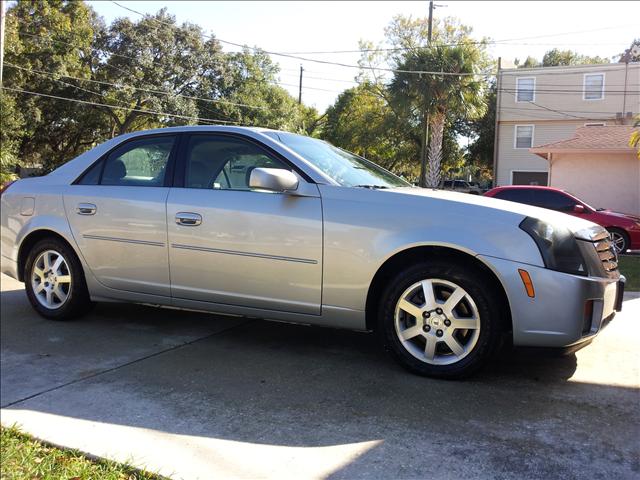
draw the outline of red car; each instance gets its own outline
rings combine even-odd
[[[591,221],[605,227],[611,234],[617,253],[622,253],[630,249],[635,250],[640,248],[640,217],[633,215],[615,212],[600,208],[596,209],[566,191],[550,187],[518,185],[520,186],[505,186],[493,188],[484,194],[485,196],[497,198],[550,209],[559,211]]]

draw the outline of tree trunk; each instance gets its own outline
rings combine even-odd
[[[443,135],[445,120],[445,115],[439,112],[431,116],[431,137],[428,152],[428,162],[427,183],[427,187],[432,188],[438,188],[440,184],[441,178],[442,145],[443,141]]]

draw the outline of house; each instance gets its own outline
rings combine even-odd
[[[640,62],[572,66],[499,69],[497,80],[498,92],[496,114],[496,135],[494,153],[494,185],[530,184],[537,185],[549,185],[549,161],[530,151],[530,148],[572,138],[577,129],[587,126],[631,125],[634,117],[640,112]]]
[[[629,146],[629,140],[634,127],[630,126],[601,126],[597,127],[579,127],[571,138],[531,148],[529,152],[538,156],[548,165],[548,184],[553,187],[561,188],[569,191],[595,208],[603,207],[622,212],[640,215],[640,160],[635,149]]]

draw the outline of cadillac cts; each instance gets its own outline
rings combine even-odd
[[[452,192],[416,188],[366,160],[318,140],[274,130],[211,126],[172,128],[128,134],[110,140],[42,177],[17,181],[2,193],[2,272],[24,282],[30,304],[44,317],[62,321],[85,313],[94,301],[124,301],[377,332],[387,349],[409,370],[424,375],[452,378],[466,376],[480,368],[506,339],[517,346],[578,347],[587,344],[620,309],[624,285],[607,232],[598,225],[560,213],[516,203]]]

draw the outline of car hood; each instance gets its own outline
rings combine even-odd
[[[434,199],[477,207],[507,212],[523,217],[533,217],[549,223],[566,226],[578,238],[590,240],[598,233],[605,232],[604,228],[592,222],[560,212],[510,201],[502,200],[490,197],[480,196],[444,190],[413,187],[402,187],[389,189],[381,191]]]
[[[597,215],[598,214],[620,218],[637,222],[640,222],[640,216],[618,212],[606,209],[607,210],[596,210]]]

